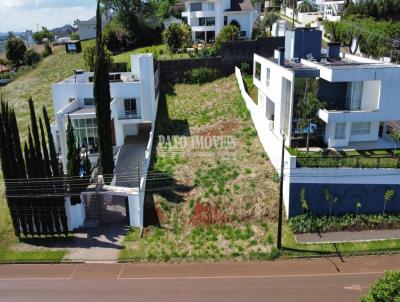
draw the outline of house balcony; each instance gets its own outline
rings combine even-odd
[[[216,30],[215,26],[192,26],[191,28],[193,33],[194,32],[201,32],[210,31],[214,31]]]
[[[141,119],[141,113],[138,111],[125,111],[119,116],[119,120],[136,120]]]
[[[215,10],[211,10],[205,11],[207,10],[203,10],[201,11],[188,11],[182,12],[182,17],[193,18],[198,18],[211,17],[215,17],[216,15]]]
[[[319,118],[326,123],[332,123],[355,122],[364,122],[368,121],[379,120],[378,116],[379,110],[334,110],[320,109],[318,113]]]

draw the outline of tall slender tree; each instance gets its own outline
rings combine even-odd
[[[52,170],[53,176],[56,177],[61,176],[58,159],[53,137],[51,132],[50,121],[48,115],[47,110],[45,106],[42,107],[43,117],[46,129],[49,148],[50,159]]]
[[[93,92],[96,104],[96,114],[99,138],[100,156],[100,162],[103,175],[110,175],[113,173],[114,167],[112,145],[111,113],[110,108],[111,100],[109,78],[109,71],[105,51],[104,42],[102,36],[102,17],[100,4],[100,0],[97,1],[96,23],[96,56],[94,76],[94,92]]]

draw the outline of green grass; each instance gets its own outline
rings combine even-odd
[[[342,167],[365,168],[400,168],[400,152],[388,149],[368,150],[362,151],[364,150],[337,151],[338,152],[330,151],[326,156],[321,152],[305,152],[290,148],[289,152],[293,155],[297,156],[297,161],[298,167],[314,167],[319,168]]]
[[[35,251],[17,252],[1,247],[0,250],[0,262],[8,262],[6,263],[15,262],[60,262],[67,252],[63,250],[55,251],[48,250],[40,251]]]
[[[159,60],[178,59],[186,58],[190,58],[188,54],[189,53],[172,53],[164,43],[160,45],[151,46],[139,48],[130,51],[124,52],[115,56],[114,57],[114,61],[117,63],[127,63],[129,67],[130,65],[130,55],[132,54],[145,53],[153,53]]]
[[[258,91],[257,87],[253,84],[253,76],[251,75],[247,75],[243,77],[243,78],[245,86],[246,89],[250,97],[251,97],[255,104],[259,103],[258,102]]]

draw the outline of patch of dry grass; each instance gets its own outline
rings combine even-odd
[[[180,135],[190,140],[188,145],[158,143],[153,158],[153,169],[149,174],[148,188],[155,191],[146,193],[153,197],[162,229],[151,227],[145,230],[143,239],[129,240],[120,258],[127,259],[132,258],[144,260],[196,259],[264,259],[270,257],[273,240],[268,228],[276,219],[276,205],[278,194],[278,186],[272,179],[274,169],[266,157],[240,93],[234,75],[203,85],[176,84],[172,87],[165,87],[165,96],[160,98],[156,135]],[[208,137],[211,136],[230,136],[235,140],[226,157],[219,156],[219,148],[207,149],[205,153],[193,148],[190,143],[194,137]],[[152,174],[158,177],[152,179]]]

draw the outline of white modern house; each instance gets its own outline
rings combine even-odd
[[[83,40],[94,39],[96,36],[96,17],[94,17],[88,20],[84,21],[77,20],[76,24],[77,26],[80,39]],[[108,11],[102,15],[102,25],[103,29],[112,19],[112,16],[111,12]]]
[[[256,16],[256,12],[252,5],[250,0],[219,0],[203,1],[189,0],[185,2],[185,10],[182,14],[183,22],[186,22],[192,28],[192,40],[200,42],[213,42],[223,26],[228,25],[235,19],[240,25],[240,36],[242,39],[251,38],[253,25]]]
[[[255,54],[253,82],[258,89],[258,99],[255,103],[246,92],[241,76],[240,70],[236,68],[236,74],[242,94],[252,118],[262,144],[276,170],[280,172],[282,146],[285,142],[284,159],[284,200],[288,217],[301,214],[300,190],[305,189],[310,208],[314,214],[326,214],[328,210],[322,190],[326,188],[340,200],[334,211],[337,214],[355,212],[355,200],[362,201],[364,213],[379,213],[382,209],[382,200],[385,190],[393,189],[400,195],[400,157],[391,154],[396,144],[388,135],[393,128],[399,126],[400,112],[397,108],[400,103],[400,66],[346,54],[340,52],[340,44],[329,43],[326,55],[321,54],[321,32],[311,28],[298,28],[293,32],[287,31],[284,48],[276,50],[274,58],[266,58]],[[304,156],[309,158],[308,163],[297,153],[289,152],[289,148],[304,150],[297,144],[299,136],[305,137],[308,129],[298,129],[296,125],[301,111],[301,92],[312,85],[316,86],[316,95],[324,104],[313,121],[312,136],[321,136],[321,142],[311,146],[317,157],[313,158],[311,153]],[[316,154],[324,150],[337,153],[345,151],[358,152],[359,156],[345,155],[342,159],[338,154],[334,159]],[[374,149],[388,155],[383,158],[372,156]],[[393,205],[390,211],[400,213],[400,205]]]
[[[136,54],[131,56],[131,72],[117,73],[109,73],[110,89],[112,101],[110,105],[111,115],[112,138],[115,160],[115,166],[114,177],[110,187],[107,187],[108,195],[112,198],[120,195],[129,199],[127,205],[121,204],[128,209],[125,214],[129,216],[130,226],[143,226],[143,211],[144,191],[151,152],[158,104],[159,72],[154,69],[153,54]],[[77,70],[73,76],[61,82],[52,85],[52,94],[56,121],[51,127],[56,147],[59,153],[65,172],[67,161],[67,150],[66,131],[69,117],[74,128],[75,135],[81,148],[87,149],[93,166],[97,165],[99,152],[98,135],[96,119],[96,110],[93,95],[93,73]],[[86,216],[81,213],[90,201],[73,206],[67,205],[67,212],[68,219],[71,229],[81,226]]]

